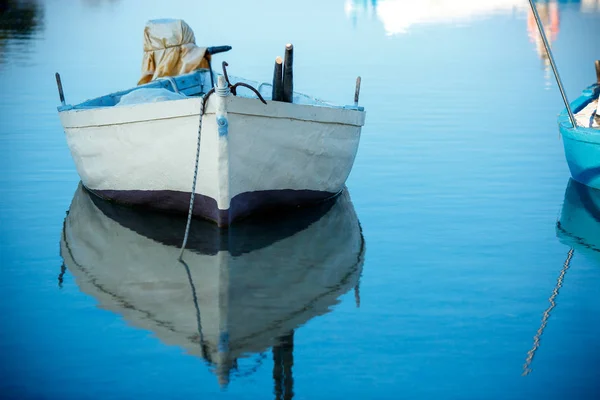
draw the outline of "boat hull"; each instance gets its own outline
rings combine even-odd
[[[566,112],[564,110],[559,117],[559,128],[562,138],[564,149],[566,159],[573,179],[583,184],[596,189],[600,189],[600,130],[595,128],[585,127],[581,126],[573,127]],[[572,109],[576,113],[598,96],[600,89],[599,85],[594,85],[584,91],[582,95],[571,104]]]
[[[200,148],[193,214],[214,221],[220,226],[227,226],[241,218],[266,209],[308,205],[334,196],[341,191],[350,172],[358,149],[361,127],[364,123],[364,112],[356,110],[275,102],[269,101],[266,106],[256,99],[214,95],[210,96],[202,121]],[[59,113],[75,165],[85,187],[100,197],[122,203],[187,214],[194,176],[201,102],[201,98],[188,98],[182,100],[117,107],[66,110]]]

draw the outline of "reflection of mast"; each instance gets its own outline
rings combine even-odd
[[[544,2],[536,2],[536,7],[550,45],[555,41],[558,35],[560,22],[559,17],[559,9],[556,1]],[[547,82],[547,86],[549,86],[551,81],[550,62],[547,52],[545,50],[541,36],[536,25],[535,18],[531,10],[528,11],[527,26],[530,39],[535,44],[536,52],[541,60],[542,60],[545,72],[545,78]]]
[[[291,332],[279,338],[277,345],[273,346],[273,375],[275,400],[291,400],[294,394],[293,389],[293,378],[292,374],[294,342],[293,341],[294,331],[292,330]]]
[[[194,306],[196,313],[196,317],[198,336],[202,357],[210,364],[215,364],[215,372],[217,376],[219,384],[222,388],[228,386],[230,379],[231,371],[237,360],[231,360],[229,349],[229,336],[227,326],[228,286],[229,275],[227,261],[221,267],[219,277],[219,312],[221,316],[219,330],[219,339],[216,359],[212,359],[204,338],[202,329],[200,308],[198,302],[198,298],[196,290],[189,267],[183,259],[178,260],[184,266],[191,289]],[[221,252],[218,256],[224,256]]]
[[[366,13],[368,17],[372,17],[377,6],[377,0],[346,0],[344,6],[344,10],[347,17],[351,19],[354,26],[356,26],[358,17]]]
[[[523,376],[528,375],[531,371],[530,365],[533,360],[536,350],[539,349],[541,336],[547,324],[551,312],[556,305],[555,300],[563,283],[564,277],[569,267],[570,261],[575,251],[571,248],[569,252],[557,281],[556,285],[549,300],[550,305],[543,314],[542,322],[534,338],[534,343],[532,349],[528,353],[523,369]]]

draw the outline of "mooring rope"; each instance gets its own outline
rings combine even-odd
[[[182,245],[179,256],[179,260],[182,260],[183,253],[187,244],[191,222],[194,203],[198,171],[201,139],[202,122],[206,103],[210,95],[214,92],[214,88],[207,93],[203,96],[201,96],[200,101],[201,106],[200,110],[198,131],[197,140],[197,144],[194,173],[190,200],[187,219],[183,242]]]
[[[536,350],[539,348],[541,336],[547,324],[551,312],[556,305],[555,300],[563,283],[564,277],[568,268],[574,252],[572,247],[569,252],[557,281],[557,283],[549,299],[550,305],[543,314],[542,322],[534,338],[533,348],[529,351],[523,369],[523,376],[528,375],[532,370],[530,366],[533,360]]]
[[[228,84],[224,87],[214,86],[214,82],[212,82],[212,68],[211,71],[211,82],[213,86],[205,95],[201,97],[201,107],[200,112],[196,156],[193,181],[192,189],[185,232],[179,258],[181,260],[187,243],[192,216],[198,172],[202,125],[202,121],[204,112],[208,99],[213,93],[217,92],[220,96],[225,97],[229,95],[229,93],[236,95],[236,87],[241,86],[246,87],[254,92],[262,103],[267,104],[265,100],[257,90],[248,84],[241,82],[232,85],[229,81],[226,68],[229,65],[224,61],[222,64],[223,70],[223,74]]]
[[[199,336],[199,343],[203,359],[204,358],[209,364],[213,363],[211,357],[204,339],[201,321],[201,315],[196,289],[192,278],[190,269],[186,262],[181,259],[179,259],[180,262],[184,267],[191,289],[192,293],[192,297],[195,310],[198,334]]]

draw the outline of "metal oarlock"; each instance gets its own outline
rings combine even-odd
[[[236,83],[232,85],[229,80],[228,74],[226,68],[228,64],[225,60],[222,63],[223,72],[223,76],[232,95],[237,96],[237,87],[241,86],[249,89],[254,92],[262,103],[266,105],[267,103],[262,96],[258,90],[248,84],[241,82]]]

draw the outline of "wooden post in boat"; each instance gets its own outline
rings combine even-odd
[[[356,80],[355,92],[354,99],[354,105],[357,106],[358,106],[359,95],[360,91],[361,82],[361,78],[359,75]]]
[[[294,383],[292,371],[293,364],[294,340],[294,330],[278,338],[278,344],[273,346],[272,350],[273,354],[273,369],[274,391],[276,400],[291,400],[294,395]]]
[[[294,102],[293,101],[293,46],[290,42],[286,46],[284,62],[283,73],[283,97],[282,101],[290,103]]]
[[[275,61],[274,71],[273,78],[273,82],[272,101],[282,101],[283,97],[283,72],[282,57],[278,56]]]
[[[60,75],[57,71],[55,74],[55,76],[58,88],[60,101],[63,106],[66,105],[63,89],[61,81]]]

